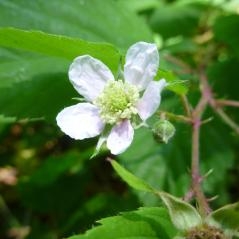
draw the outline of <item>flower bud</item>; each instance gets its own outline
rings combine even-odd
[[[157,121],[154,125],[152,129],[155,140],[161,143],[167,143],[169,139],[173,137],[176,131],[174,125],[167,120],[163,119]]]

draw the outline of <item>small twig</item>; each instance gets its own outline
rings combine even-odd
[[[201,125],[206,124],[212,121],[213,119],[213,117],[210,117],[206,119],[202,121],[201,120]]]
[[[229,106],[235,107],[239,107],[239,101],[230,100],[218,99],[216,100],[215,101],[215,102],[218,107]]]
[[[191,113],[192,113],[191,107],[186,96],[187,95],[181,95],[180,99],[181,99],[184,109],[185,112],[188,117],[191,117]]]
[[[176,115],[172,113],[161,111],[160,114],[160,118],[167,118],[173,120],[179,121],[187,123],[190,123],[191,125],[192,121],[191,118],[187,117],[183,115]]]
[[[220,103],[224,102],[228,105],[238,106],[236,105],[239,104],[239,102],[230,100],[218,100],[214,99],[213,93],[211,88],[208,83],[207,78],[208,77],[204,74],[201,74],[200,81],[201,79],[202,87],[202,93],[204,97],[201,99],[201,103],[196,107],[198,108],[197,110],[198,112],[202,112],[201,108],[202,108],[206,101],[208,101],[209,104],[212,108],[222,119],[225,123],[229,126],[238,134],[239,134],[239,125],[236,124],[223,110],[219,105],[218,102]]]
[[[239,125],[234,122],[221,108],[214,108],[214,110],[222,119],[225,123],[229,126],[239,135]]]
[[[177,58],[173,56],[168,54],[167,56],[166,54],[164,58],[168,61],[180,67],[181,68],[182,68],[183,73],[191,74],[192,72],[192,71],[191,67],[184,62]]]
[[[215,200],[220,196],[216,195],[210,198],[208,198],[208,202],[210,202]]]

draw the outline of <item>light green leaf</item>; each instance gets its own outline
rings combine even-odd
[[[137,177],[127,170],[120,165],[120,164],[113,160],[110,160],[111,164],[115,170],[124,181],[128,184],[135,189],[143,191],[152,192],[154,192],[154,189],[149,185],[141,179]]]
[[[43,32],[37,31],[27,31],[14,28],[0,28],[0,46],[31,51],[44,54],[50,56],[60,57],[72,60],[79,55],[83,55],[87,54],[92,56],[100,60],[106,64],[111,70],[116,71],[118,67],[120,55],[116,48],[109,44],[104,43],[98,43],[88,42],[80,39],[72,38],[64,36],[49,34]]]
[[[119,216],[109,217],[98,221],[101,225],[95,227],[86,232],[84,235],[76,235],[69,238],[70,239],[113,239],[111,238],[118,239],[171,239],[176,235],[176,231],[174,227],[171,223],[166,210],[163,208],[154,207],[150,208],[141,208],[136,211],[123,213]]]
[[[168,208],[171,219],[176,228],[183,231],[187,230],[193,227],[199,226],[202,222],[201,216],[199,214],[195,208],[188,203],[167,193],[163,192],[159,192],[158,194],[163,201],[164,203],[167,207]]]
[[[0,125],[3,124],[7,123],[11,123],[17,120],[13,117],[5,117],[4,115],[0,115]]]
[[[239,202],[236,203],[227,205],[217,210],[212,212],[209,216],[209,220],[212,219],[222,226],[223,229],[233,231],[239,233]]]

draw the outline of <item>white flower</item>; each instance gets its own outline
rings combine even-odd
[[[85,55],[75,58],[69,69],[69,78],[77,92],[85,98],[86,103],[81,103],[65,108],[57,115],[56,119],[58,125],[64,133],[75,139],[82,139],[94,137],[101,134],[105,128],[105,125],[110,125],[110,132],[105,136],[101,137],[98,143],[98,149],[105,140],[112,154],[119,154],[125,151],[130,145],[133,139],[134,131],[132,123],[138,114],[143,123],[156,111],[160,103],[161,98],[160,94],[162,90],[167,84],[165,80],[153,81],[157,71],[159,63],[159,57],[156,45],[143,42],[138,42],[130,47],[126,55],[126,62],[124,66],[124,79],[115,80],[110,70],[100,61],[88,55]]]

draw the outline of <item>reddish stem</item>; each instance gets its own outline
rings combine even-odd
[[[194,193],[199,209],[199,213],[200,212],[202,216],[205,216],[211,211],[207,200],[203,192],[201,187],[202,177],[200,174],[200,168],[199,163],[200,159],[199,150],[199,145],[200,131],[201,121],[199,117],[194,114],[192,117],[193,117],[192,130],[192,160],[191,169],[192,185],[192,189]]]

